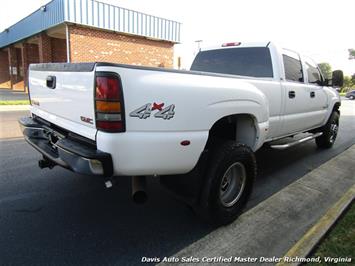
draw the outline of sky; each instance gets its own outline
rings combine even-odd
[[[196,40],[202,40],[201,47],[207,47],[235,41],[245,42],[264,41],[273,41],[282,47],[295,50],[311,57],[318,62],[327,62],[331,64],[333,70],[342,69],[347,76],[355,73],[355,60],[348,60],[348,48],[355,48],[355,0],[299,0],[295,1],[277,0],[217,0],[125,0],[100,0],[107,3],[182,22],[181,44],[175,45],[175,56],[181,56],[183,68],[189,68],[197,49]],[[0,11],[0,32],[18,21],[49,1],[45,0],[12,0],[3,2]]]

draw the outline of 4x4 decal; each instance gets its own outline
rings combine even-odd
[[[154,102],[153,104],[149,103],[146,104],[136,109],[129,114],[132,117],[137,117],[141,119],[145,119],[151,116],[152,111],[153,111],[157,110],[158,112],[154,114],[155,119],[156,118],[161,118],[167,120],[168,120],[174,117],[175,113],[174,108],[175,110],[175,106],[176,105],[172,104],[164,108],[164,103],[160,103],[160,104]]]

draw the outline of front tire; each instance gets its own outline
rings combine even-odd
[[[254,180],[256,176],[256,161],[253,151],[245,145],[237,143],[233,141],[226,141],[215,144],[210,157],[205,179],[198,207],[198,211],[205,220],[215,225],[224,225],[232,222],[240,215],[251,193]]]
[[[323,135],[320,135],[322,136],[316,138],[316,143],[319,148],[331,148],[333,145],[337,136],[339,125],[339,114],[337,111],[333,111],[328,121],[324,127],[322,129]]]
[[[351,95],[350,95],[349,99],[352,100],[354,100],[355,98],[355,96]]]

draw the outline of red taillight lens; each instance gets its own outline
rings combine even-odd
[[[116,132],[122,132],[124,129],[123,122],[121,121],[111,122],[113,121],[97,121],[96,124],[97,128],[105,131]]]
[[[111,100],[115,99],[119,100],[120,98],[120,87],[119,80],[115,77],[102,77],[98,76],[96,79],[96,98],[101,99],[111,99]]]
[[[124,116],[123,99],[122,89],[120,80],[118,75],[114,73],[106,72],[97,72],[96,75],[95,105],[96,119],[96,125],[97,129],[104,131],[111,132],[124,132],[125,130]]]

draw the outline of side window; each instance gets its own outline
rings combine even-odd
[[[308,79],[308,83],[316,84],[318,85],[322,85],[322,76],[316,64],[310,59],[306,59],[305,63],[305,67],[307,72]]]
[[[291,81],[300,82],[304,82],[303,74],[302,69],[301,61],[300,60],[285,54],[283,54],[283,59],[285,70],[285,74],[286,80]]]

